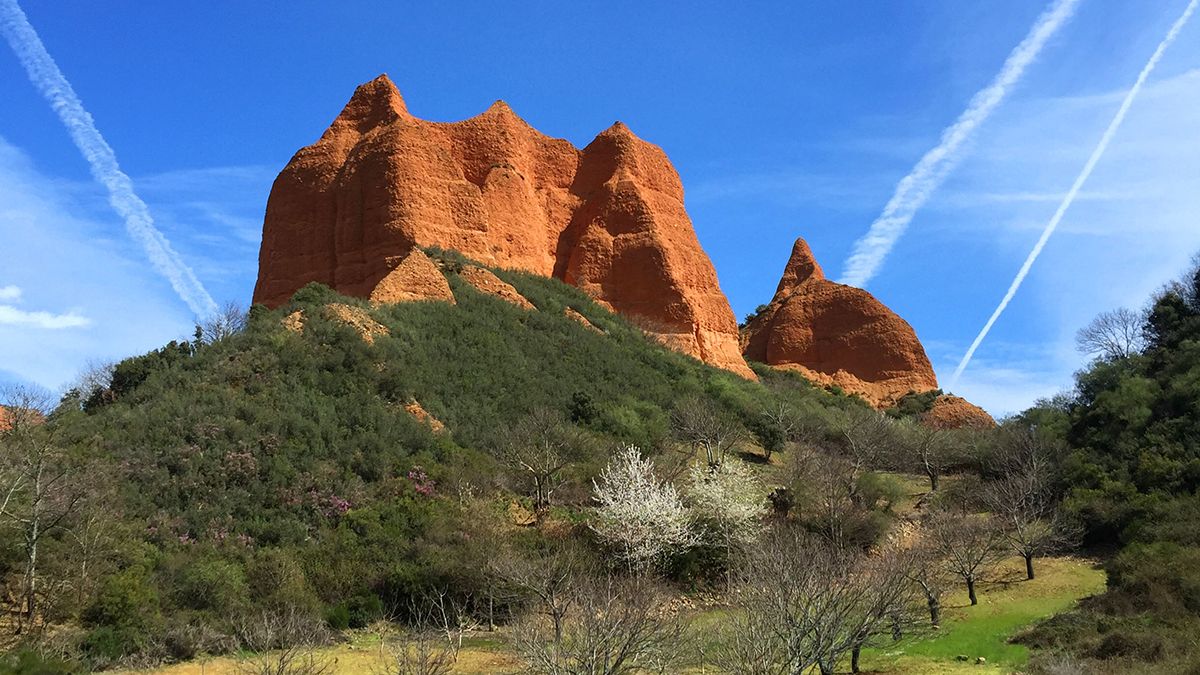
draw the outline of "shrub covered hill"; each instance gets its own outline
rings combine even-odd
[[[78,620],[83,652],[96,667],[135,653],[177,659],[232,646],[201,642],[193,627],[202,625],[210,636],[237,635],[234,622],[264,607],[303,607],[343,627],[402,612],[410,596],[431,588],[451,588],[463,602],[482,602],[483,581],[500,532],[535,546],[545,528],[521,529],[540,510],[569,530],[576,509],[591,502],[591,482],[618,444],[633,444],[669,460],[672,414],[686,408],[751,429],[768,449],[783,441],[762,413],[784,404],[814,425],[867,407],[857,399],[814,388],[797,375],[760,367],[757,383],[667,349],[568,284],[530,273],[494,271],[533,306],[526,309],[463,280],[464,258],[433,250],[456,300],[373,305],[312,283],[275,311],[256,305],[237,329],[224,325],[116,365],[108,387],[70,392],[41,428],[61,448],[79,499],[71,518],[95,518],[90,527],[46,538],[40,575],[70,579],[74,592],[40,600],[48,622]],[[73,537],[95,531],[96,540],[82,575]],[[550,449],[538,458],[513,457],[512,448],[543,443]],[[10,557],[6,569],[19,574],[24,562]],[[502,611],[502,601],[489,599],[489,610]]]

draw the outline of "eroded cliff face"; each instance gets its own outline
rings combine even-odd
[[[536,131],[499,100],[479,116],[456,123],[429,122],[412,117],[391,80],[382,76],[359,87],[345,108],[316,143],[300,150],[276,179],[267,207],[254,302],[277,307],[304,285],[315,280],[351,296],[383,298],[403,293],[397,282],[408,275],[392,275],[416,246],[454,249],[485,264],[553,276],[575,285],[636,323],[673,348],[746,377],[755,378],[741,355],[735,318],[684,209],[681,180],[661,149],[637,137],[618,121],[582,150]]]
[[[836,385],[861,396],[876,406],[888,406],[910,391],[924,392],[938,388],[936,376],[921,344],[911,326],[864,290],[828,281],[803,238],[797,240],[776,292],[769,305],[746,326],[743,332],[743,353],[746,358],[775,366],[795,369],[821,385]]]

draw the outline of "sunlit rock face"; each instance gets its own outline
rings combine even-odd
[[[912,327],[865,290],[828,281],[804,239],[797,239],[775,295],[768,306],[747,324],[743,332],[743,354],[747,359],[798,371],[822,385],[836,385],[881,407],[892,404],[907,393],[929,391],[937,388],[937,379],[929,360]]]
[[[575,285],[671,347],[719,367],[753,378],[740,352],[736,322],[709,258],[701,248],[684,207],[681,179],[661,149],[638,138],[619,121],[580,151],[566,140],[550,138],[529,126],[501,101],[477,116],[454,124],[430,122],[412,117],[392,81],[383,76],[359,87],[347,105],[317,142],[298,151],[275,181],[267,207],[254,302],[278,307],[307,282],[321,282],[348,296],[404,296],[393,272],[416,246],[453,249],[485,264],[553,276]]]

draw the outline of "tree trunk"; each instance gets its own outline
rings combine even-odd
[[[1033,580],[1035,577],[1035,573],[1033,563],[1033,554],[1024,554],[1027,576],[1027,580]]]
[[[26,617],[31,628],[34,622],[36,598],[36,580],[38,556],[38,546],[41,534],[41,520],[42,472],[40,466],[35,478],[32,508],[27,535],[27,560],[24,584],[26,612]]]
[[[818,661],[818,668],[821,675],[834,675],[834,669],[831,665],[826,663],[823,659]]]
[[[975,588],[975,580],[972,578],[968,578],[966,582],[967,584],[970,603],[973,606],[978,604]]]
[[[900,614],[898,612],[892,614],[892,637],[893,641],[900,641],[903,637],[903,633]]]
[[[931,487],[931,491],[934,492],[938,491],[940,477],[938,473],[934,471],[928,471],[927,474],[930,480]]]
[[[940,599],[931,595],[927,597],[927,602],[930,615],[931,625],[934,627],[940,627]]]
[[[856,674],[860,672],[860,668],[859,663],[861,651],[861,645],[855,645],[852,650],[851,661],[851,672]]]

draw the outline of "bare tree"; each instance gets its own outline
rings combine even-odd
[[[1115,310],[1102,312],[1087,325],[1079,330],[1076,336],[1077,348],[1081,353],[1106,359],[1114,359],[1128,357],[1140,352],[1146,347],[1143,334],[1144,318],[1142,314],[1126,308],[1119,308]]]
[[[242,675],[331,675],[337,663],[315,653],[318,647],[327,643],[329,639],[329,632],[322,621],[296,608],[286,608],[273,611],[269,610],[244,618],[238,623],[237,632],[242,645],[255,654],[239,664],[238,672]]]
[[[931,515],[926,524],[930,545],[942,560],[948,572],[958,577],[966,584],[971,605],[977,605],[976,582],[1002,559],[1003,535],[1001,527],[990,518],[980,514],[966,514],[941,511]]]
[[[653,461],[643,458],[636,446],[626,446],[619,449],[593,484],[597,505],[591,527],[601,541],[614,549],[631,571],[647,569],[668,554],[689,548],[697,543],[698,538],[692,527],[691,517],[673,486],[655,477]]]
[[[446,675],[452,671],[460,653],[466,625],[462,618],[463,612],[447,596],[445,592],[428,593],[422,600],[413,599],[408,612],[411,624],[405,631],[396,636],[390,636],[383,641],[383,655],[381,667],[374,669],[374,675]]]
[[[122,527],[121,515],[116,498],[115,481],[110,473],[104,469],[90,466],[87,471],[87,496],[71,520],[70,527],[64,530],[68,540],[72,543],[70,581],[69,586],[73,588],[75,601],[79,606],[91,595],[104,572],[104,565],[112,554],[122,548],[118,530]]]
[[[823,675],[831,674],[848,654],[851,658],[851,669],[858,673],[858,655],[865,646],[896,638],[910,615],[914,586],[908,582],[907,555],[890,552],[872,556],[812,539],[790,527],[773,533],[750,557],[761,559],[741,567],[747,572],[739,595],[743,600],[741,611],[728,625],[730,634],[718,656],[718,665],[733,673],[804,673],[815,667]]]
[[[699,397],[691,397],[678,404],[671,415],[672,430],[677,438],[688,445],[694,451],[699,450],[703,452],[707,465],[712,468],[719,466],[724,461],[727,454],[744,436],[743,426],[710,401]]]
[[[24,568],[21,585],[22,611],[18,631],[27,623],[32,625],[37,613],[40,565],[39,555],[43,539],[66,526],[68,518],[75,513],[84,495],[84,490],[65,452],[55,444],[52,432],[43,422],[51,407],[51,399],[48,394],[27,388],[18,387],[9,390],[2,399],[7,418],[7,429],[0,432],[0,484],[4,489],[3,500],[0,504],[0,515],[19,531],[23,540]]]
[[[117,363],[111,361],[91,360],[84,367],[77,376],[75,383],[71,388],[77,393],[81,403],[101,392],[108,390],[111,385],[112,377]]]
[[[547,409],[538,409],[515,425],[507,435],[501,450],[501,456],[519,475],[534,503],[535,514],[542,516],[549,509],[554,491],[564,483],[563,471],[578,458],[586,441],[575,427],[554,411]]]
[[[944,568],[938,560],[931,558],[919,558],[911,570],[910,579],[920,588],[926,604],[929,615],[930,625],[934,628],[940,628],[941,608],[941,598],[946,586]]]
[[[514,588],[522,595],[533,597],[533,613],[543,616],[550,623],[554,640],[561,641],[563,637],[563,627],[568,613],[573,607],[578,598],[579,582],[592,572],[582,553],[574,545],[562,544],[538,556],[508,553],[495,558],[490,562],[491,573],[502,582]]]
[[[607,576],[582,579],[574,586],[571,610],[565,615],[560,634],[556,637],[541,617],[535,615],[517,624],[511,634],[515,648],[526,662],[527,672],[549,675],[623,675],[678,672],[679,660],[685,646],[685,629],[679,618],[665,610],[664,595],[647,577],[618,578]]]
[[[1000,478],[988,484],[984,494],[986,503],[1003,527],[1004,539],[1010,549],[1025,560],[1027,579],[1035,579],[1034,558],[1072,546],[1077,541],[1079,528],[1061,512],[1054,490],[1055,470],[1049,451],[1036,433],[1032,429],[1008,433],[1000,459],[1005,466]]]
[[[836,426],[843,439],[847,459],[852,469],[850,479],[854,482],[867,470],[879,464],[889,451],[894,450],[898,443],[894,421],[882,412],[865,408],[854,408],[846,411],[844,417],[837,421]]]
[[[218,311],[205,319],[196,328],[196,337],[198,342],[205,344],[212,344],[242,332],[246,327],[248,319],[248,312],[236,302],[230,301],[222,305]]]
[[[897,425],[902,433],[901,440],[901,448],[907,459],[907,464],[923,473],[929,479],[931,491],[936,492],[939,486],[940,478],[956,459],[957,449],[952,434],[944,430],[936,429],[925,424],[908,422]]]
[[[825,450],[806,455],[793,455],[789,461],[791,493],[797,517],[804,522],[806,528],[818,533],[835,546],[850,546],[856,523],[860,522],[873,505],[868,504],[861,488],[863,479],[867,472],[861,471],[857,464],[842,454]]]
[[[910,524],[901,528],[904,541],[900,544],[910,553],[910,563],[907,568],[908,578],[919,588],[927,608],[931,627],[939,629],[941,616],[941,598],[949,583],[949,576],[947,568],[940,556],[937,548],[931,540],[926,529]]]

